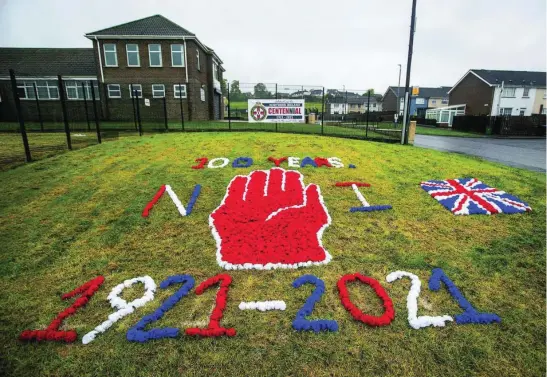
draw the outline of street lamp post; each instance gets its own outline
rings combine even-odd
[[[406,76],[405,91],[404,106],[403,123],[401,144],[408,144],[408,132],[409,98],[409,89],[411,68],[413,49],[413,44],[415,28],[416,12],[416,4],[417,0],[413,0],[412,3],[411,24],[410,29],[409,44],[407,65]]]

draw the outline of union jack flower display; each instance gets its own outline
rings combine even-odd
[[[446,208],[456,215],[485,214],[507,213],[510,214],[531,211],[531,207],[526,203],[515,197],[503,191],[488,186],[475,178],[457,178],[459,179],[439,180],[433,180],[422,182],[421,187]]]

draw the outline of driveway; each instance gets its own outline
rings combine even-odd
[[[502,163],[509,166],[517,167],[535,171],[546,172],[546,143],[545,139],[509,139],[446,137],[441,136],[415,135],[415,146],[444,151],[448,151],[481,157],[488,160]]]

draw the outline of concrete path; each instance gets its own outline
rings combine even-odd
[[[517,167],[535,171],[546,172],[546,143],[545,139],[508,139],[486,138],[471,138],[415,135],[415,146],[444,151],[448,151],[466,154],[481,157],[488,160],[502,163],[509,166]]]

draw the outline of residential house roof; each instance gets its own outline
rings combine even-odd
[[[164,36],[179,37],[195,36],[195,35],[161,15],[152,16],[103,29],[91,33],[87,33],[86,36]]]
[[[334,98],[330,100],[329,99],[329,103],[338,104],[355,104],[366,105],[368,101],[368,97],[366,96],[358,96],[348,97],[346,101],[345,96],[339,96]],[[370,96],[370,103],[380,102],[374,96]]]
[[[40,77],[61,75],[68,76],[97,77],[97,74],[93,48],[0,48],[0,76],[9,76],[9,69],[13,69],[17,77],[26,76]]]
[[[448,98],[448,93],[452,87],[442,86],[440,87],[419,87],[419,95],[415,97],[432,98]],[[405,92],[405,87],[389,86],[388,91],[391,90],[396,96],[398,87],[399,89],[399,93],[400,97],[403,97]],[[387,94],[387,90],[386,93]]]
[[[481,78],[490,85],[498,85],[504,82],[504,85],[510,85],[521,86],[525,85],[542,87],[546,87],[546,72],[526,71],[514,71],[496,70],[472,69],[470,71]]]

